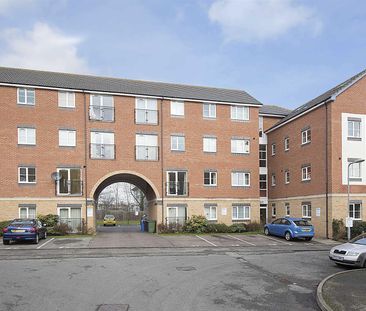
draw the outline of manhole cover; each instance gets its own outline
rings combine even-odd
[[[175,268],[179,271],[192,271],[196,270],[196,268],[192,266],[189,266],[185,267],[177,267]]]
[[[53,243],[59,245],[66,244],[68,244],[80,242],[83,240],[77,239],[62,239],[58,240],[59,239],[55,240],[54,239]]]
[[[97,311],[128,311],[129,307],[129,305],[127,304],[103,304],[99,306],[98,305]]]

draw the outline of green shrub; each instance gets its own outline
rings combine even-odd
[[[39,220],[40,220],[42,224],[46,224],[47,227],[53,227],[58,224],[59,218],[59,216],[57,215],[49,214],[47,215],[39,215],[37,216]]]
[[[344,224],[343,219],[333,219],[332,224],[333,235],[333,239],[336,240],[345,239],[346,235],[346,228]]]
[[[263,229],[263,225],[259,224],[261,223],[255,222],[251,222],[246,224],[247,232],[255,232],[262,231]]]
[[[202,233],[206,232],[207,226],[208,226],[208,222],[206,218],[204,216],[198,215],[193,215],[191,218],[186,221],[186,223],[183,228],[183,231],[193,233]]]
[[[72,230],[68,225],[64,223],[59,223],[61,224],[56,224],[56,225],[48,229],[47,232],[50,235],[55,235],[59,236],[61,235],[65,235],[69,234]]]
[[[211,223],[206,227],[206,231],[204,232],[211,233],[224,233],[233,232],[229,229],[231,228],[225,224],[221,223]]]
[[[0,224],[0,236],[4,235],[3,234],[3,228],[7,227],[8,225],[11,221],[12,220],[8,220],[6,221],[1,221]]]
[[[354,221],[353,223],[353,227],[351,229],[351,236],[352,238],[357,236],[361,234],[366,232],[366,222],[364,221]]]
[[[236,223],[232,224],[229,228],[230,232],[233,233],[239,233],[246,232],[247,230],[247,226],[243,223]]]
[[[183,230],[183,225],[178,223],[171,223],[167,224],[158,224],[158,226],[157,231],[160,233],[175,233],[182,232]]]

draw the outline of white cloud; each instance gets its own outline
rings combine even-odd
[[[35,0],[0,0],[0,14],[4,14],[11,10],[21,6],[23,7],[32,3]]]
[[[4,47],[0,52],[0,64],[3,66],[28,68],[44,70],[48,70],[70,72],[85,73],[89,72],[86,61],[78,55],[78,46],[82,40],[81,38],[67,35],[58,30],[51,27],[44,23],[36,23],[31,31],[23,31],[19,29],[6,29],[0,33],[0,38],[1,42]]]
[[[210,7],[208,12],[210,20],[220,25],[226,41],[257,42],[276,38],[297,27],[305,27],[316,35],[321,29],[321,22],[310,8],[303,6],[292,0],[215,0]]]

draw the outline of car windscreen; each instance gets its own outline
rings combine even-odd
[[[359,237],[354,238],[352,241],[349,241],[354,244],[366,245],[366,236],[361,236]]]
[[[293,222],[298,226],[311,226],[313,225],[309,222],[311,221],[305,220],[294,220]]]
[[[116,218],[112,215],[107,215],[103,218],[108,219],[113,219]]]
[[[10,223],[11,226],[33,226],[35,224],[33,220],[15,220]]]

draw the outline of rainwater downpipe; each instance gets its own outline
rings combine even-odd
[[[163,131],[163,103],[164,97],[162,97],[160,101],[160,144],[161,164],[161,194],[162,214],[162,224],[164,224],[164,178],[164,158]]]
[[[87,114],[86,97],[85,90],[83,90],[84,110],[84,184],[85,202],[85,222],[86,230],[88,227],[88,194],[87,192],[88,190],[87,185],[88,187],[87,178],[87,160],[88,154],[87,133]]]

